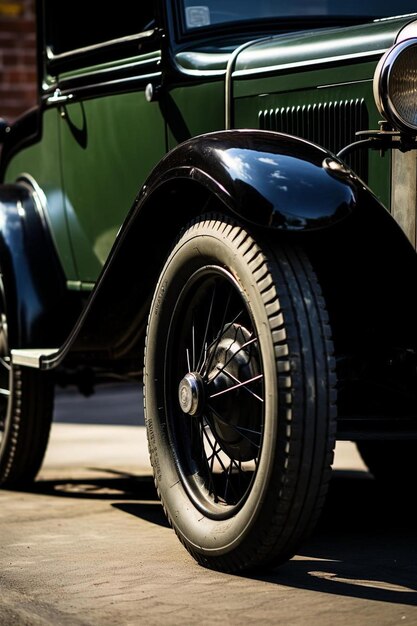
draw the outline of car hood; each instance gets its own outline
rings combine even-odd
[[[175,59],[184,71],[199,72],[215,72],[224,71],[232,54],[234,54],[234,73],[255,73],[273,71],[281,67],[316,64],[322,61],[343,61],[344,58],[373,57],[377,58],[398,40],[412,36],[417,36],[417,14],[399,17],[382,19],[366,24],[339,28],[327,28],[261,37],[243,45],[238,55],[224,48],[214,46],[210,49],[188,50],[180,52]]]

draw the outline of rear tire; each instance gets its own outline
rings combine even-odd
[[[35,478],[41,466],[47,446],[53,413],[53,403],[54,391],[48,374],[26,368],[13,367],[11,363],[9,340],[9,327],[6,295],[1,274],[0,275],[0,487],[21,487],[30,484]]]
[[[315,526],[325,500],[333,458],[335,431],[335,366],[327,314],[315,274],[303,250],[269,241],[255,240],[244,227],[217,215],[193,221],[175,246],[162,271],[151,306],[146,340],[144,380],[145,414],[150,455],[156,486],[168,519],[186,549],[201,565],[232,573],[278,564],[292,557]]]

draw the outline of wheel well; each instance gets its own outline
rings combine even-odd
[[[403,234],[388,214],[359,211],[349,220],[308,239],[306,244],[318,277],[328,309],[337,362],[339,407],[339,415],[409,415],[414,413],[415,394],[409,391],[416,388],[417,354],[416,328],[417,308],[413,292],[417,277],[417,255]]]
[[[143,345],[150,302],[164,262],[182,229],[192,218],[208,211],[229,212],[226,206],[209,190],[197,182],[189,179],[172,180],[161,186],[147,199],[134,208],[119,236],[85,312],[74,330],[74,338],[67,341],[71,344],[69,356],[76,360],[90,356],[95,360],[108,363],[117,360],[122,369],[131,367],[132,359],[137,363],[137,356]]]

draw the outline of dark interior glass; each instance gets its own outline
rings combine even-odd
[[[153,24],[154,12],[153,2],[135,2],[131,0],[120,0],[115,4],[108,4],[94,0],[83,1],[75,0],[62,2],[55,0],[45,0],[45,33],[46,43],[55,55],[90,46],[131,35],[138,34],[151,28]]]

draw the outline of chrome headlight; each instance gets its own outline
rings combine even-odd
[[[375,102],[381,115],[396,129],[401,131],[417,133],[417,38],[413,38],[401,42],[395,45],[384,54],[380,60],[375,71],[373,85]]]

